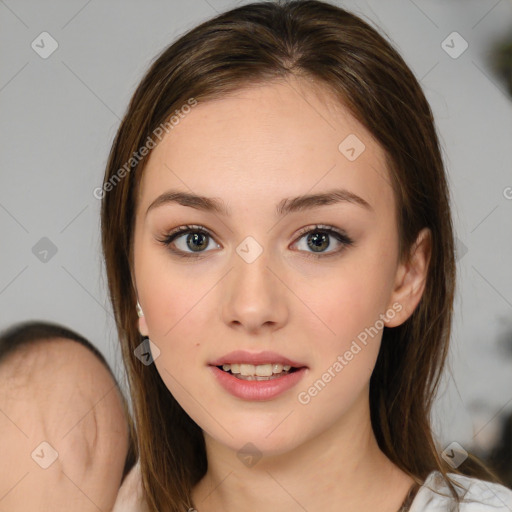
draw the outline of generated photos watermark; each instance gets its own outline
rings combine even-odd
[[[358,334],[357,338],[352,341],[350,348],[343,353],[343,355],[338,355],[336,360],[326,370],[319,379],[318,379],[305,391],[301,391],[297,397],[298,401],[303,405],[309,404],[313,398],[317,396],[350,362],[368,344],[369,338],[374,338],[384,327],[384,321],[391,320],[404,308],[400,303],[396,302],[384,314],[380,314],[378,320],[376,320],[372,326],[366,328]]]
[[[95,198],[100,200],[118,184],[143,158],[149,154],[150,150],[156,147],[157,143],[156,139],[162,141],[163,136],[167,134],[177,126],[181,120],[185,118],[198,103],[196,99],[191,97],[166,121],[153,130],[152,136],[148,136],[145,142],[137,151],[133,152],[131,157],[125,162],[123,166],[116,171],[102,186],[94,189],[93,194]]]

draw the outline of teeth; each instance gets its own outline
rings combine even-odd
[[[255,368],[256,375],[262,377],[268,377],[272,375],[273,371],[272,365],[270,364],[266,364],[262,365],[257,365]]]
[[[290,365],[284,365],[277,363],[270,363],[258,365],[248,364],[238,364],[234,363],[232,364],[223,364],[222,369],[227,372],[231,371],[232,374],[239,374],[243,377],[248,377],[244,380],[266,380],[266,378],[286,372],[286,373],[290,371],[291,367]]]
[[[255,366],[250,364],[240,364],[240,372],[242,376],[251,376],[255,375]]]

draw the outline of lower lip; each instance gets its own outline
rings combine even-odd
[[[222,387],[235,396],[244,400],[263,401],[270,400],[278,396],[296,385],[303,377],[307,369],[303,367],[291,373],[278,378],[262,381],[251,381],[239,379],[231,374],[220,369],[215,366],[210,366],[215,376],[218,380]]]

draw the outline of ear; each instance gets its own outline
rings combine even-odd
[[[406,321],[413,313],[420,301],[425,288],[427,275],[431,256],[431,249],[432,237],[430,229],[424,228],[419,233],[416,241],[411,250],[408,261],[400,264],[397,270],[394,290],[391,296],[388,309],[394,304],[400,304],[401,308],[393,307],[398,313],[391,319],[385,320],[386,327],[396,327]]]

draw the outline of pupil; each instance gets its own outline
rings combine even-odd
[[[189,234],[187,238],[187,245],[189,241],[194,241],[194,243],[197,242],[198,238],[203,237],[203,243],[198,246],[198,245],[193,246],[189,246],[192,250],[199,249],[203,249],[207,247],[206,236],[205,234],[199,233],[192,233],[194,234]]]
[[[321,247],[323,243],[327,242],[324,248],[325,250],[329,245],[329,241],[328,236],[326,233],[320,232],[316,232],[321,234],[320,235],[319,237],[317,234],[309,235],[308,238],[308,243],[309,247],[313,249],[316,252],[320,252],[316,250],[323,247]],[[311,240],[313,243],[313,245],[310,244]]]

